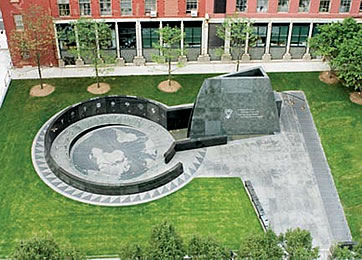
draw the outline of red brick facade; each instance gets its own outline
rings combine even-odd
[[[198,0],[197,17],[191,16],[191,14],[186,12],[186,0],[156,0],[157,12],[156,17],[151,17],[150,14],[145,14],[145,0],[132,0],[132,15],[124,15],[121,13],[120,0],[111,0],[112,15],[101,16],[99,0],[91,0],[91,18],[101,18],[112,23],[126,21],[131,22],[140,21],[144,22],[149,21],[155,21],[159,22],[164,20],[185,21],[202,21],[208,23],[220,21],[227,15],[233,15],[236,11],[236,4],[237,0],[226,0],[226,8],[224,13],[214,13],[214,1],[221,1],[219,0]],[[319,12],[319,6],[320,0],[310,0],[309,12],[298,12],[299,0],[289,0],[288,12],[278,12],[278,0],[268,0],[268,11],[263,13],[257,11],[257,0],[248,0],[247,3],[246,11],[238,13],[242,17],[249,18],[256,22],[266,22],[270,21],[285,22],[303,21],[304,23],[308,23],[322,20],[326,22],[351,16],[358,19],[362,18],[360,10],[361,0],[351,0],[350,11],[346,13],[340,13],[339,10],[341,0],[331,0],[330,5],[329,12],[323,13]],[[40,5],[44,7],[54,19],[55,23],[62,21],[73,20],[80,17],[79,3],[78,0],[69,0],[70,12],[69,16],[59,16],[58,4],[57,0],[1,0],[0,5],[3,15],[4,23],[8,39],[10,39],[10,34],[15,28],[14,15],[20,14],[31,5]],[[43,62],[48,65],[58,65],[57,53]],[[13,59],[14,66],[19,66],[30,65],[32,62]],[[207,41],[207,36],[203,37],[203,41]],[[202,42],[203,47],[208,45]]]

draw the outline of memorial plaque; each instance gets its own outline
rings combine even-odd
[[[195,138],[219,135],[234,136],[232,135],[265,134],[270,134],[280,131],[279,120],[276,103],[269,78],[261,67],[243,70],[239,72],[211,78],[205,80],[200,90],[194,107],[189,134],[190,138]]]

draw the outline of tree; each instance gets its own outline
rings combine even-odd
[[[10,33],[10,48],[12,55],[21,59],[29,58],[33,60],[37,65],[41,89],[43,89],[43,81],[41,67],[44,62],[44,58],[52,53],[53,53],[55,40],[54,35],[53,21],[47,10],[40,6],[34,5],[24,10],[23,18],[24,30],[15,30]]]
[[[10,259],[21,260],[45,260],[43,259],[52,260],[58,260],[62,259],[71,260],[86,260],[85,256],[75,249],[71,247],[68,247],[64,249],[60,247],[52,237],[34,237],[25,241],[21,241],[19,245],[15,249]]]
[[[139,260],[146,259],[145,254],[144,256],[144,251],[140,245],[136,244],[132,245],[127,245],[121,246],[120,252],[119,255],[121,259],[128,260]]]
[[[203,238],[198,236],[194,236],[190,241],[189,245],[188,246],[188,255],[194,259],[206,259],[215,260],[230,259],[230,255],[226,249],[220,244],[218,242],[211,238]]]
[[[97,88],[100,88],[99,68],[102,63],[114,63],[115,57],[107,55],[104,49],[106,49],[110,46],[112,37],[112,33],[110,27],[103,21],[97,21],[85,18],[81,18],[71,24],[75,30],[70,30],[67,28],[59,31],[58,37],[66,39],[71,43],[78,42],[78,48],[71,50],[71,53],[75,56],[79,56],[88,61],[94,66]]]
[[[155,62],[162,64],[166,62],[168,66],[168,85],[171,86],[171,74],[172,70],[171,65],[172,60],[176,59],[184,52],[180,47],[180,42],[183,37],[183,34],[180,28],[176,27],[170,27],[168,24],[167,26],[160,28],[157,32],[159,36],[160,40],[158,43],[153,43],[153,47],[159,50],[160,55],[153,55],[152,58]],[[182,65],[179,61],[178,65]]]
[[[258,259],[262,260],[273,259],[283,259],[284,252],[283,251],[279,244],[278,236],[274,232],[269,229],[265,234],[252,236],[245,238],[242,242],[239,249],[238,259]]]
[[[216,31],[217,36],[225,41],[230,41],[230,46],[236,50],[237,54],[237,60],[236,71],[240,70],[239,69],[240,61],[247,39],[249,46],[253,45],[257,39],[255,35],[250,21],[243,18],[239,18],[235,15],[231,17],[227,17],[224,21],[222,25],[217,27],[217,33]]]
[[[186,252],[184,246],[182,239],[171,224],[167,222],[163,222],[163,223],[154,227],[151,234],[150,245],[149,253],[150,259],[182,259],[185,255]]]
[[[335,72],[344,85],[356,89],[361,89],[362,73],[361,66],[362,68],[362,47],[360,43],[362,32],[362,25],[357,23],[353,18],[346,18],[343,22],[339,22],[322,25],[317,27],[318,33],[309,40],[310,48],[318,55],[323,56],[325,61],[329,63],[332,72]],[[331,73],[328,74],[331,78]]]
[[[336,70],[336,74],[339,79],[346,87],[353,89],[357,91],[361,92],[362,88],[362,46],[361,42],[362,36],[362,27],[361,27],[358,33],[350,39],[345,39],[339,46],[338,50],[339,50],[338,54],[335,58],[330,61],[331,66]]]
[[[294,230],[290,229],[284,234],[281,234],[279,238],[284,249],[286,253],[287,259],[294,260],[302,260],[319,259],[319,251],[318,247],[312,247],[312,237],[309,231],[305,230],[300,230],[302,229],[298,228]]]
[[[55,241],[51,238],[38,238],[36,237],[25,241],[21,241],[19,245],[15,249],[13,253],[12,258],[22,260],[28,260],[47,259],[51,260],[55,259],[59,259],[61,254],[61,250]]]
[[[336,245],[332,248],[331,253],[332,251],[332,255],[331,259],[336,260],[353,260],[362,259],[362,243],[360,242],[356,244],[351,246],[340,245]]]

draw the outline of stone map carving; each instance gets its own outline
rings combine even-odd
[[[109,179],[113,179],[113,182],[125,179],[130,179],[142,174],[152,166],[156,159],[157,154],[157,150],[153,142],[145,133],[133,128],[122,126],[112,126],[98,129],[85,135],[76,142],[73,147],[70,156],[75,167],[82,173],[90,177],[97,180],[99,175],[104,175]]]

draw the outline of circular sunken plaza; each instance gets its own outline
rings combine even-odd
[[[162,104],[150,100],[127,96],[107,96],[109,97],[96,98],[66,108],[47,121],[39,131],[34,140],[32,150],[32,158],[35,169],[44,182],[54,190],[72,199],[91,204],[110,206],[130,205],[143,203],[163,197],[179,189],[191,180],[198,167],[201,163],[205,154],[203,149],[193,152],[185,166],[175,155],[175,140],[167,129],[167,123],[168,107]]]

